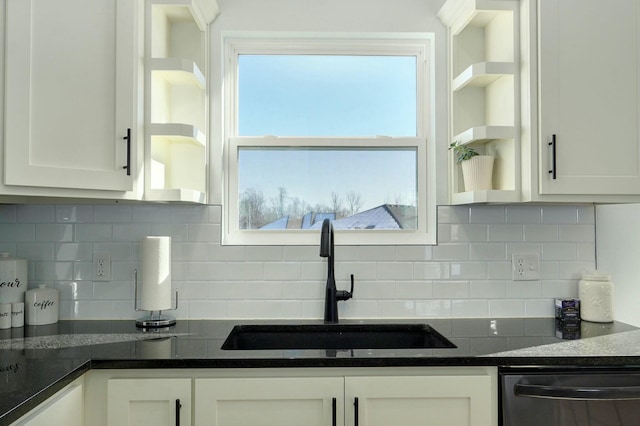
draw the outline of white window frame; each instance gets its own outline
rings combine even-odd
[[[314,34],[301,39],[300,35],[270,34],[261,33],[254,35],[232,35],[223,37],[224,53],[224,116],[223,176],[223,245],[318,245],[320,233],[316,230],[248,230],[239,228],[238,151],[240,147],[297,147],[402,148],[415,148],[417,156],[417,230],[340,230],[335,233],[335,245],[412,245],[436,243],[435,130],[433,126],[434,108],[434,58],[433,35],[425,33],[400,35],[374,34],[341,36],[335,34],[331,37]],[[384,136],[362,137],[280,137],[267,135],[242,137],[238,135],[238,93],[237,80],[238,56],[245,54],[320,54],[337,55],[342,54],[380,56],[392,55],[417,57],[417,108],[416,137],[392,137]]]

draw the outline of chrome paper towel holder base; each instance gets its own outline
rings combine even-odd
[[[176,325],[176,320],[174,317],[164,314],[162,310],[155,310],[149,311],[138,307],[138,287],[137,270],[134,270],[134,284],[135,290],[134,303],[135,311],[143,311],[148,312],[148,314],[136,320],[136,326],[145,329],[154,329],[170,327]],[[178,300],[178,291],[176,290],[174,307],[168,310],[177,310]]]

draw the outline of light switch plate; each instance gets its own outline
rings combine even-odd
[[[540,280],[540,263],[538,254],[512,254],[512,277],[514,281]]]

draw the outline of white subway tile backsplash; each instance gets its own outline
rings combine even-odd
[[[506,206],[506,222],[510,224],[536,224],[542,222],[542,214],[540,208],[532,208],[529,206]]]
[[[428,261],[432,260],[432,246],[396,246],[396,260],[401,261],[412,261],[419,262]]]
[[[458,282],[456,281],[440,281],[432,283],[433,291],[433,299],[468,299],[470,296],[470,286],[469,282],[465,281]]]
[[[453,223],[457,224],[464,223],[469,223],[470,212],[469,207],[465,206],[441,206],[438,208],[437,217],[438,223]]]
[[[450,275],[452,280],[466,280],[487,279],[487,262],[452,262],[451,265]]]
[[[541,245],[542,251],[541,260],[573,261],[577,260],[577,245],[573,243],[545,243]]]
[[[439,261],[444,260],[469,260],[469,244],[463,244],[461,243],[451,244],[446,244],[434,246],[432,256],[433,260]]]
[[[560,240],[567,242],[589,242],[593,240],[591,236],[595,231],[595,225],[591,224],[587,225],[559,225]]]
[[[520,242],[524,241],[524,229],[522,225],[492,224],[494,225],[488,225],[488,241],[495,242]]]
[[[450,238],[451,242],[463,242],[467,243],[472,242],[484,242],[488,240],[487,229],[488,229],[486,224],[450,224]]]
[[[425,281],[398,281],[395,285],[395,297],[402,299],[431,299],[433,296],[433,283]]]
[[[141,316],[133,310],[133,271],[140,268],[140,240],[147,235],[168,235],[172,237],[172,280],[180,295],[180,308],[172,313],[181,318],[298,318],[321,319],[323,310],[327,260],[319,257],[319,246],[224,246],[220,244],[222,213],[221,206],[173,205],[0,205],[0,249],[29,260],[29,286],[33,287],[40,283],[55,285],[61,292],[61,318],[134,318]],[[427,318],[513,316],[552,316],[553,297],[577,297],[577,283],[582,272],[595,267],[595,218],[592,207],[584,206],[473,206],[438,207],[439,246],[336,246],[335,270],[338,289],[349,289],[349,275],[355,274],[355,298],[338,304],[342,318]],[[541,281],[512,282],[511,257],[512,253],[534,253],[540,256]],[[93,257],[98,252],[111,253],[112,282],[94,282]]]
[[[499,280],[491,280],[481,281],[479,280],[471,282],[469,290],[469,297],[475,299],[485,298],[486,299],[500,299],[506,297],[506,289],[507,281]]]
[[[35,235],[36,235],[35,231],[36,227],[35,224],[18,224],[12,223],[7,225],[3,225],[1,235],[2,240],[13,243],[28,242],[32,242],[36,241]]]
[[[93,258],[93,245],[90,243],[57,243],[55,246],[55,260],[60,261],[91,261]]]
[[[450,277],[449,268],[449,264],[445,262],[415,262],[414,265],[414,279],[419,280],[446,279]]]
[[[16,219],[18,223],[50,223],[54,222],[55,216],[55,205],[18,205],[16,211]]]
[[[469,222],[472,223],[492,224],[499,223],[506,223],[506,208],[502,206],[477,206],[473,205],[475,206],[470,207],[470,213]]]
[[[111,205],[95,205],[93,213],[95,222],[120,223],[128,223],[132,222],[133,216],[133,206]]]
[[[164,206],[160,205],[144,205],[140,206],[133,206],[131,219],[133,222],[165,224],[169,223],[171,218],[171,211]]]
[[[490,316],[489,309],[489,300],[470,300],[452,300],[451,316],[459,318],[481,318]]]
[[[550,224],[544,225],[524,225],[524,242],[553,242],[558,241],[559,237],[559,232],[558,225]]]
[[[521,317],[525,316],[525,305],[523,300],[517,299],[505,299],[501,300],[493,300],[489,302],[489,315],[492,317]]]
[[[376,265],[377,270],[377,274],[376,278],[379,280],[410,280],[414,279],[413,270],[413,264],[409,262],[378,262]]]
[[[0,205],[0,223],[17,223],[17,207],[19,206],[13,205]]]
[[[93,211],[94,211],[93,206],[89,206],[59,205],[61,206],[56,206],[55,211],[56,222],[65,223],[74,223],[93,222],[94,218]]]
[[[502,261],[506,260],[506,245],[503,243],[473,243],[469,245],[469,260],[474,261]]]
[[[550,223],[557,224],[561,223],[568,224],[574,224],[578,222],[578,208],[571,206],[543,206],[542,209],[542,223]]]
[[[55,249],[55,244],[51,242],[46,243],[18,243],[16,250],[11,250],[8,252],[14,256],[14,257],[28,259],[32,261],[53,261],[58,252]]]
[[[201,242],[215,242],[220,243],[220,225],[214,224],[188,224],[188,241]]]
[[[541,281],[515,281],[509,283],[506,287],[506,298],[513,299],[520,299],[539,298],[542,296]]]

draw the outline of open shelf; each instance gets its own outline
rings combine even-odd
[[[206,146],[206,135],[195,126],[189,124],[173,123],[152,123],[148,130],[152,138],[157,137],[161,137],[169,139],[171,142],[180,143],[188,142],[202,146]]]
[[[151,71],[158,76],[164,79],[171,85],[194,86],[202,90],[206,89],[206,80],[202,72],[195,61],[179,58],[151,58],[149,66]]]
[[[511,203],[520,201],[519,196],[519,192],[514,190],[482,190],[478,191],[474,191],[453,193],[451,199],[451,204],[457,205],[487,203]]]
[[[471,145],[482,155],[489,155],[494,158],[491,190],[465,191],[461,166],[450,154],[449,171],[451,204],[504,203],[519,202],[521,189],[519,82],[520,78],[519,63],[519,0],[447,0],[437,15],[449,29],[451,48],[450,54],[451,90],[451,141],[463,145]]]
[[[154,201],[165,202],[197,203],[201,204],[206,202],[206,195],[204,192],[187,189],[152,189],[148,191],[146,199]]]
[[[147,132],[145,143],[145,199],[166,202],[205,203],[207,182],[207,100],[208,27],[219,12],[216,0],[149,0],[146,4],[147,34],[146,57],[147,68],[145,121]]]
[[[454,92],[462,89],[467,86],[474,87],[487,87],[498,79],[508,75],[514,76],[516,68],[514,62],[482,62],[480,63],[472,64],[462,72],[453,80],[452,89]]]
[[[516,136],[516,130],[515,126],[476,126],[468,129],[454,136],[453,140],[458,142],[458,144],[463,145],[474,143],[482,143],[498,139],[514,139]]]

